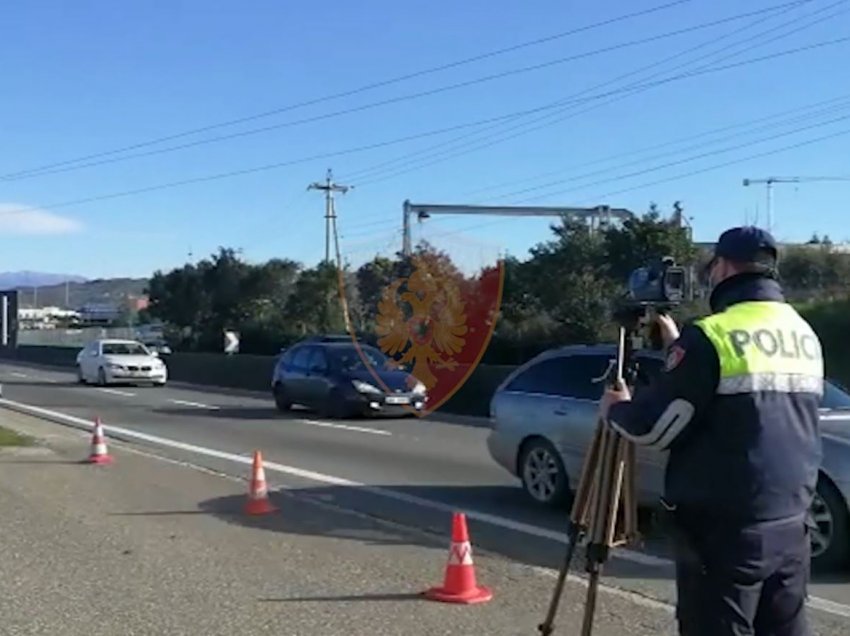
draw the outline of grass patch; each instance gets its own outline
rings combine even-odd
[[[30,446],[35,442],[32,438],[20,434],[14,431],[0,427],[0,447],[25,446]]]

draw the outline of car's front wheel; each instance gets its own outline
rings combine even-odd
[[[273,390],[273,394],[277,410],[283,412],[290,411],[292,404],[286,394],[284,387],[280,384],[276,384]]]
[[[105,370],[102,366],[98,370],[97,379],[98,385],[103,386],[107,386],[107,379]]]
[[[327,401],[321,406],[320,411],[323,417],[334,419],[346,419],[352,415],[351,409],[346,403],[343,394],[337,389],[332,389],[328,395]]]
[[[569,479],[559,453],[550,442],[542,438],[532,438],[524,443],[521,450],[518,464],[519,472],[525,492],[538,504],[551,507],[558,507],[566,505],[570,498]]]
[[[86,380],[83,373],[81,365],[77,365],[77,380],[78,384],[85,384]]]
[[[812,568],[822,571],[829,571],[839,569],[846,565],[850,556],[850,514],[844,499],[838,490],[822,473],[818,480],[816,492],[811,507],[811,517],[815,527],[810,529]]]

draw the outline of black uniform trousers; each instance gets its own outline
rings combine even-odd
[[[805,610],[810,564],[810,540],[804,518],[759,523],[755,525],[737,526],[711,519],[692,517],[679,513],[675,520],[674,543],[676,550],[677,588],[678,598],[676,614],[681,636],[810,636]]]

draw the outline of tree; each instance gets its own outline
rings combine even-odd
[[[635,268],[648,265],[659,260],[663,257],[672,256],[678,264],[687,265],[694,263],[696,256],[696,250],[690,239],[686,228],[679,227],[668,221],[662,220],[657,210],[652,210],[641,217],[628,219],[623,222],[622,227],[612,227],[604,231],[604,247],[612,276],[624,281]]]
[[[254,267],[249,273],[246,288],[250,290],[251,296],[248,300],[250,307],[250,321],[256,324],[282,326],[287,302],[294,290],[301,270],[301,264],[288,259],[273,259]]]
[[[304,270],[299,277],[287,301],[285,313],[288,326],[292,332],[302,335],[326,333],[344,333],[346,329],[343,310],[340,300],[340,283],[336,265],[329,262],[323,262],[314,268]]]
[[[183,335],[183,340],[191,340],[194,335],[200,332],[206,316],[211,313],[211,297],[202,280],[204,269],[208,267],[209,262],[203,262],[198,265],[188,265],[171,271],[166,274],[156,270],[151,278],[145,291],[149,298],[148,314],[152,317],[178,327]]]
[[[385,288],[400,276],[400,261],[377,255],[375,258],[361,266],[355,274],[357,289],[359,293],[359,303],[365,325],[374,326],[374,320],[378,310],[378,303]]]
[[[598,233],[593,233],[584,222],[569,220],[564,220],[562,225],[551,228],[557,239],[532,248],[531,257],[524,266],[525,271],[521,276],[528,288],[528,293],[535,297],[539,308],[544,310],[557,325],[553,331],[558,340],[568,342],[598,342],[606,328],[604,317],[609,315],[617,287],[609,276],[603,237]]]

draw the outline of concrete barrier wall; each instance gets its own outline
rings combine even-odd
[[[229,356],[224,354],[175,352],[164,357],[169,370],[169,378],[174,381],[205,385],[258,391],[270,393],[271,379],[276,360],[275,356],[255,356],[240,354]],[[465,383],[440,410],[450,413],[479,416],[488,416],[489,404],[493,391],[514,367],[497,365],[479,365]],[[19,346],[18,348],[0,352],[0,357],[30,363],[67,368],[74,368],[79,349],[65,346]]]
[[[137,337],[135,329],[129,328],[112,328],[90,327],[92,328],[68,329],[22,329],[18,331],[18,345],[35,346],[82,348],[92,341],[101,338],[135,339]]]

